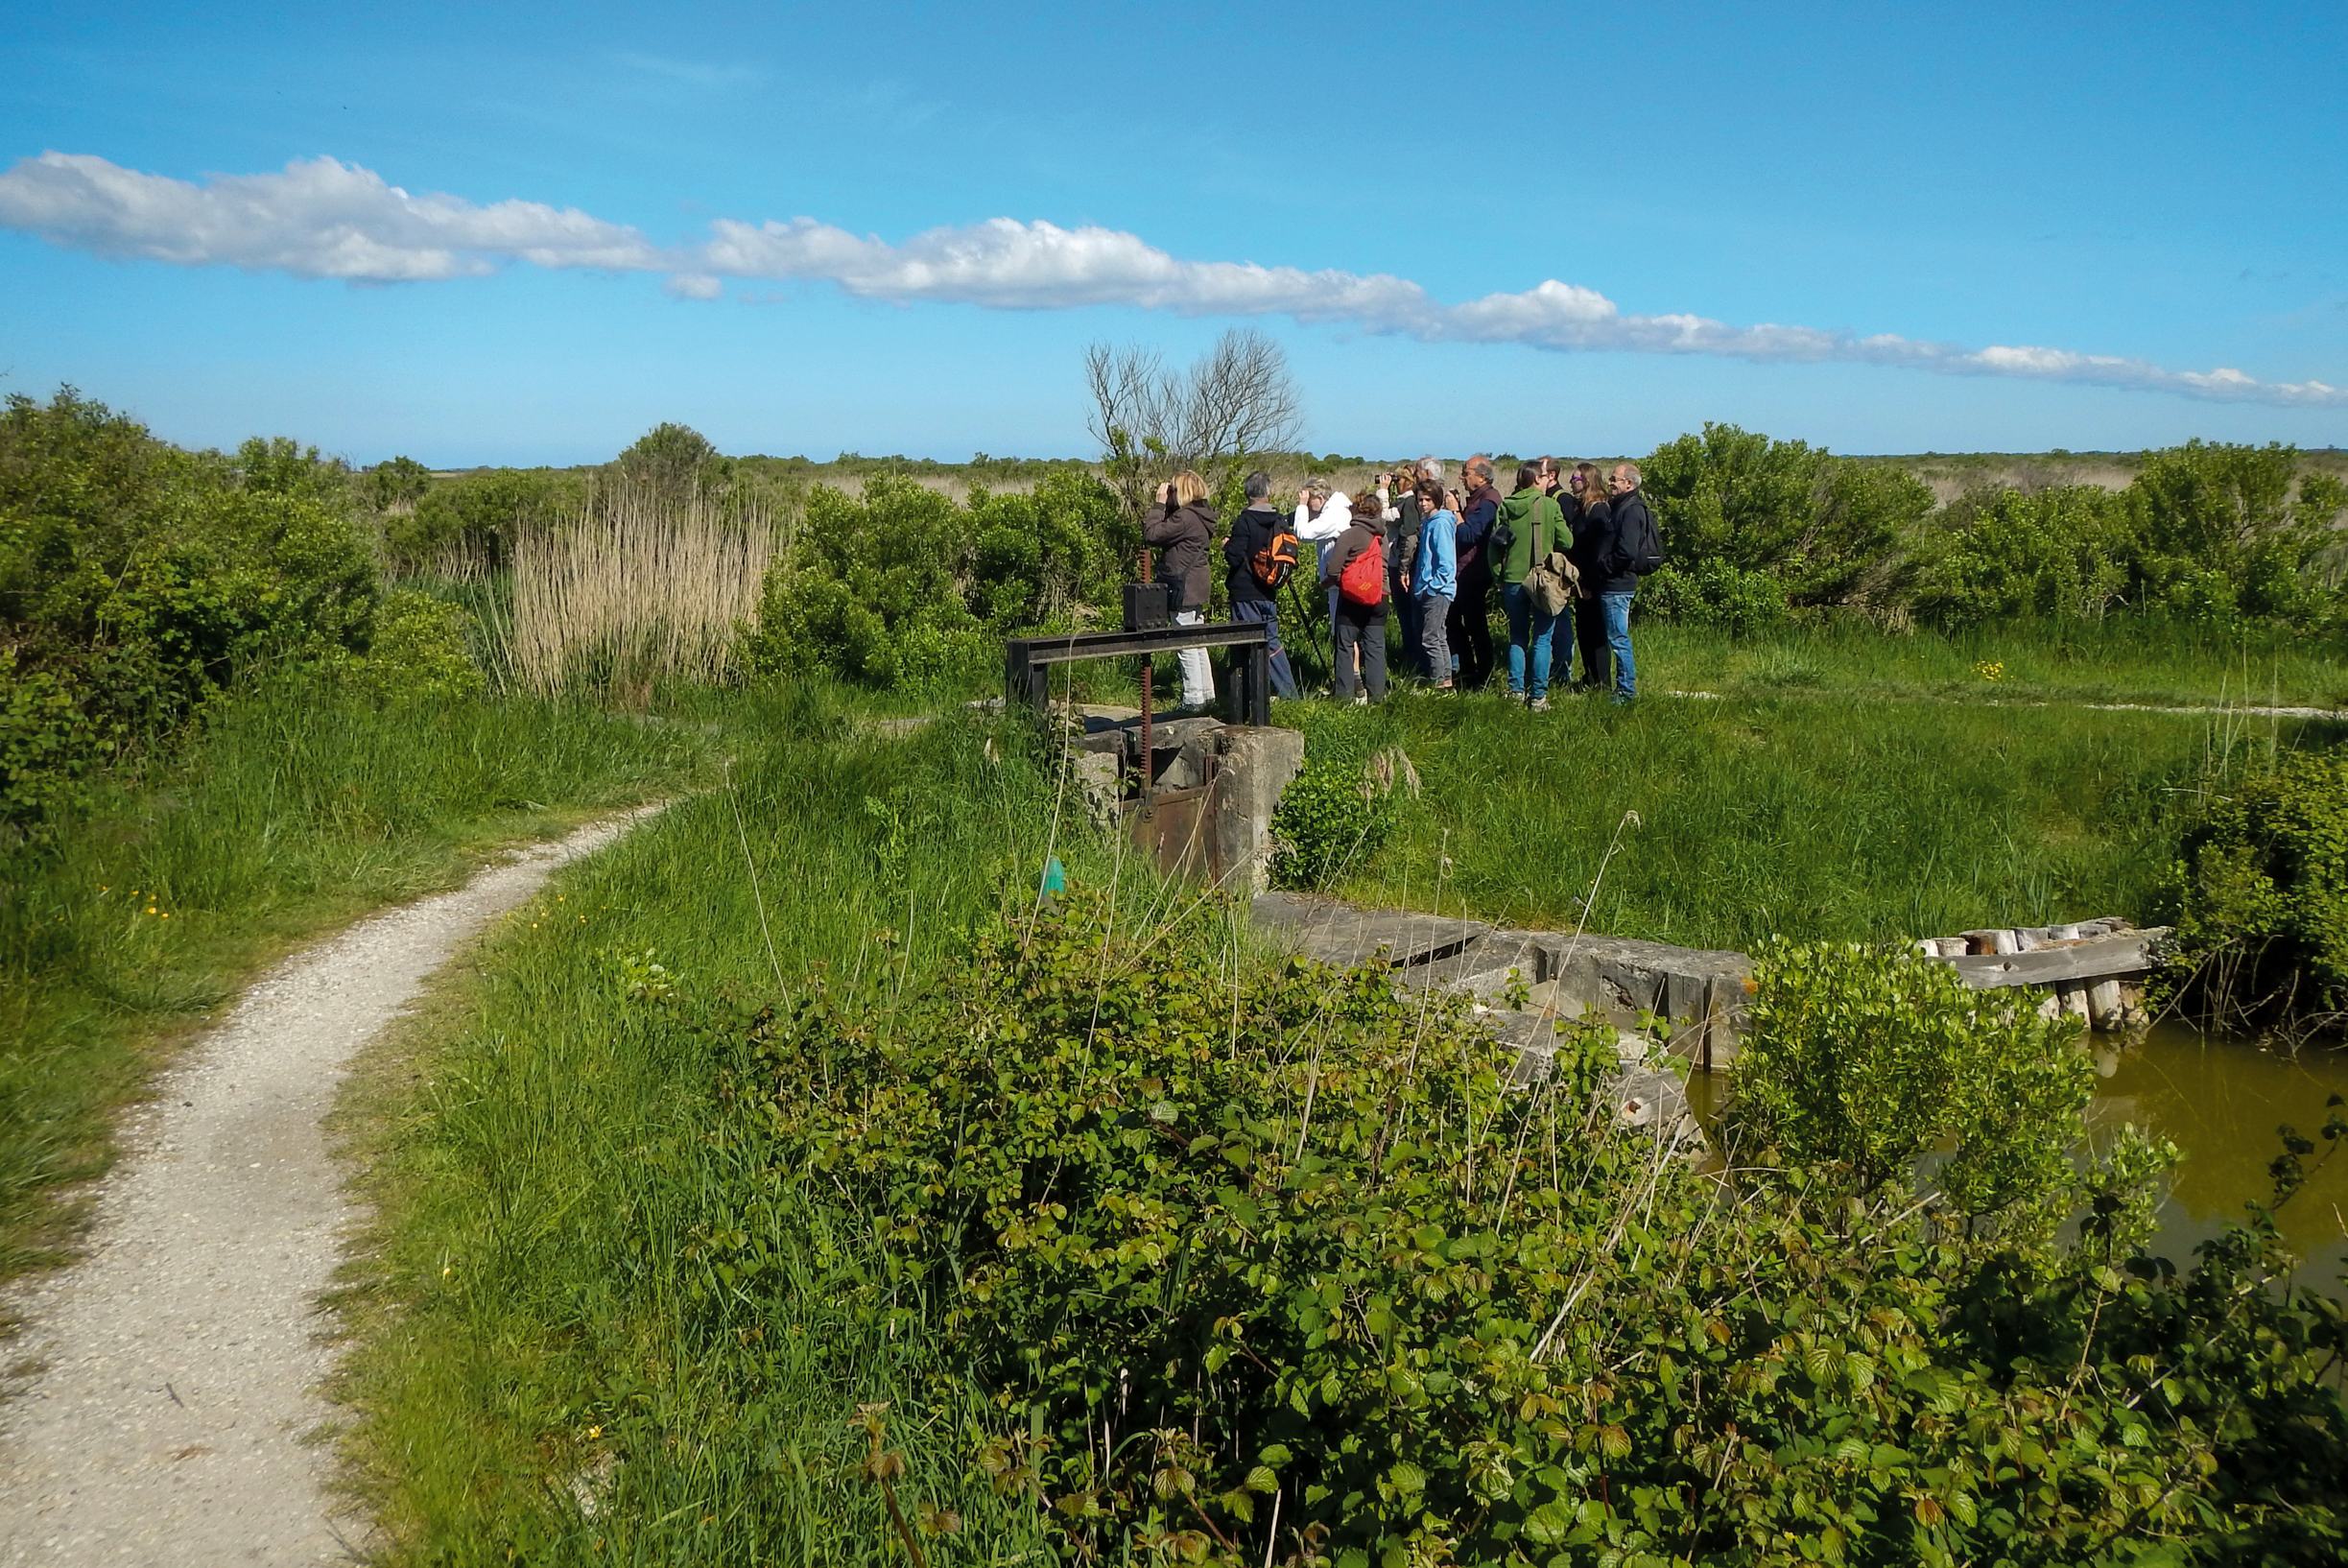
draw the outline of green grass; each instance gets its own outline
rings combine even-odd
[[[263,688],[224,708],[211,726],[168,762],[110,783],[95,817],[67,826],[52,843],[19,845],[0,867],[0,1278],[59,1258],[77,1213],[57,1196],[103,1173],[111,1157],[110,1113],[139,1093],[172,1046],[287,947],[373,909],[456,885],[492,845],[552,834],[587,814],[676,791],[703,764],[709,744],[700,733],[523,700],[386,708],[311,685]]]
[[[345,1368],[345,1394],[366,1413],[355,1443],[363,1489],[399,1542],[396,1560],[439,1564],[530,1562],[899,1562],[877,1492],[850,1469],[862,1442],[844,1424],[861,1403],[889,1401],[892,1441],[909,1455],[905,1509],[926,1501],[961,1512],[965,1533],[932,1560],[1009,1561],[1037,1544],[1023,1516],[967,1476],[981,1407],[908,1300],[897,1319],[859,1320],[836,1286],[866,1245],[756,1178],[759,1141],[736,1129],[756,1097],[732,1098],[725,1031],[698,1022],[804,986],[812,974],[914,987],[952,955],[955,930],[1027,905],[1051,846],[1081,880],[1118,883],[1138,910],[1164,891],[1055,820],[1053,786],[1015,730],[955,718],[895,740],[877,737],[806,693],[702,698],[699,710],[741,744],[730,784],[683,800],[609,849],[560,873],[537,905],[495,934],[428,1018],[371,1056],[345,1105],[344,1135],[366,1161],[381,1223],[349,1302],[364,1346]],[[736,1291],[703,1246],[734,1231],[782,1240],[792,1287],[771,1298]],[[568,1499],[572,1478],[607,1473],[612,1493],[591,1518]],[[676,977],[670,1001],[627,996],[652,962]]]
[[[354,1486],[393,1535],[395,1562],[898,1562],[879,1495],[855,1474],[857,1406],[884,1401],[908,1465],[903,1501],[956,1509],[965,1532],[933,1546],[933,1561],[1015,1561],[1042,1546],[1032,1521],[969,1472],[987,1409],[913,1298],[867,1318],[844,1305],[871,1248],[851,1221],[806,1205],[762,1175],[734,1018],[812,978],[918,988],[954,959],[959,930],[1028,904],[1046,853],[1146,913],[1180,897],[1077,831],[1016,730],[961,715],[896,739],[876,735],[820,693],[695,694],[674,711],[740,751],[726,785],[700,793],[558,878],[448,979],[430,1013],[369,1055],[339,1124],[379,1215],[344,1297],[359,1342],[340,1390],[357,1410]],[[1764,933],[1876,937],[2069,915],[2141,912],[2193,796],[2215,768],[2257,766],[2263,745],[2322,738],[2323,725],[2260,725],[2254,738],[2213,719],[1937,702],[1841,701],[1807,693],[1796,700],[1654,701],[1627,711],[1574,701],[1538,719],[1497,700],[1406,699],[1369,712],[1301,703],[1282,710],[1310,730],[1340,725],[1410,751],[1426,786],[1387,848],[1344,883],[1350,894],[1426,907],[1444,854],[1443,909],[1568,927],[1626,811],[1636,811],[1600,890],[1592,928],[1696,944],[1746,946]],[[745,1292],[721,1266],[747,1237],[773,1247],[785,1288]]]
[[[1427,908],[1439,894],[1444,912],[1564,930],[1586,920],[1591,931],[1693,946],[1745,949],[1767,936],[1880,939],[2115,914],[2146,918],[2184,820],[2206,778],[2261,761],[2269,739],[2284,747],[2337,739],[2343,727],[2323,721],[2262,723],[2242,735],[2220,720],[2133,712],[1794,699],[1649,700],[1627,708],[1570,698],[1545,716],[1492,697],[1400,697],[1380,710],[1292,704],[1281,715],[1312,735],[1337,725],[1373,748],[1401,745],[1423,776],[1422,796],[1400,802],[1397,829],[1375,854],[1340,876],[1336,891],[1363,901]]]
[[[1966,632],[1888,634],[1862,622],[1794,628],[1743,639],[1704,628],[1641,624],[1633,629],[1643,692],[1696,691],[1753,697],[1811,695],[1994,703],[2133,703],[2169,706],[2275,705],[2348,709],[2348,647],[2267,631],[2245,635],[2175,625],[2119,620],[2097,624],[2016,623]]]

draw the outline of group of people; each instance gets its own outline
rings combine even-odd
[[[1478,454],[1461,465],[1460,487],[1447,487],[1444,463],[1425,457],[1411,470],[1378,474],[1374,489],[1350,497],[1323,480],[1299,488],[1293,512],[1271,503],[1269,475],[1259,470],[1245,479],[1246,505],[1222,541],[1231,618],[1266,625],[1273,691],[1286,699],[1298,694],[1280,630],[1281,552],[1292,549],[1300,582],[1305,554],[1317,553],[1317,587],[1326,600],[1336,695],[1341,701],[1383,701],[1387,691],[1387,624],[1397,618],[1406,669],[1436,691],[1484,688],[1496,668],[1489,611],[1495,586],[1508,630],[1506,674],[1509,694],[1546,711],[1553,679],[1627,701],[1636,697],[1636,673],[1627,622],[1641,569],[1653,569],[1637,542],[1656,536],[1636,463],[1570,463],[1546,457],[1520,463],[1506,496],[1496,487],[1491,458]],[[1162,487],[1144,525],[1145,540],[1163,551],[1160,576],[1177,586],[1177,624],[1199,624],[1208,599],[1210,550],[1218,520],[1202,479],[1187,471]],[[1180,653],[1184,705],[1204,708],[1214,698],[1211,665],[1203,649]]]

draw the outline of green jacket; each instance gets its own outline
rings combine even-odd
[[[1506,553],[1495,557],[1495,573],[1502,585],[1520,584],[1529,574],[1535,560],[1554,550],[1570,550],[1572,538],[1557,502],[1535,488],[1513,493],[1501,501],[1494,528],[1506,527],[1513,536]]]

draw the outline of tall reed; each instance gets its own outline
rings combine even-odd
[[[605,479],[591,487],[577,516],[553,528],[525,530],[514,540],[508,667],[516,684],[549,696],[587,692],[635,707],[646,704],[656,682],[674,679],[719,682],[733,675],[739,632],[755,624],[761,582],[777,539],[773,517],[762,501],[680,492],[622,479]]]

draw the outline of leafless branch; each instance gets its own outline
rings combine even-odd
[[[1107,479],[1137,521],[1158,483],[1184,469],[1197,470],[1214,490],[1252,454],[1290,449],[1301,433],[1301,405],[1281,346],[1258,330],[1235,327],[1184,373],[1169,370],[1158,353],[1138,347],[1093,344],[1085,354],[1085,377],[1093,407],[1088,428],[1101,448]]]

